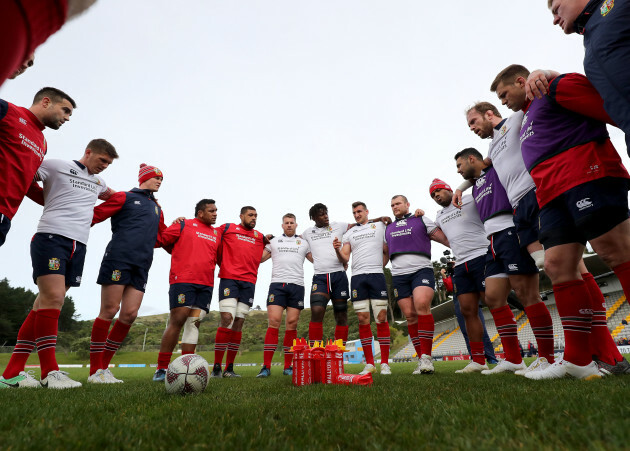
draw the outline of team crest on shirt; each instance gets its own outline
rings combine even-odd
[[[330,226],[328,226],[327,229],[328,231],[332,231],[332,227]]]
[[[229,288],[225,288],[224,291],[224,296],[229,296],[230,294],[230,290]]]
[[[297,239],[299,240],[296,240],[296,244],[298,245],[301,245],[301,240]]]
[[[314,293],[317,289],[317,284],[313,284],[312,286],[312,290]]]
[[[372,229],[376,229],[376,224],[372,223],[370,226]]]
[[[271,303],[273,303],[275,298],[274,294],[270,294],[268,300]]]
[[[258,232],[256,231],[254,231],[254,236],[257,237],[258,237]]]
[[[178,300],[178,304],[184,304],[186,300],[185,295],[186,294],[179,294],[177,300]]]
[[[605,0],[601,6],[600,11],[600,12],[602,16],[606,16],[611,10],[614,6],[614,0]]]
[[[352,295],[353,299],[356,299],[358,296],[357,290],[355,289],[352,290]]]
[[[49,259],[48,268],[50,270],[55,270],[53,271],[59,270],[60,266],[60,260],[57,258],[51,258]]]
[[[116,282],[120,280],[121,276],[121,271],[119,270],[114,270],[111,277],[112,281],[116,281]]]
[[[505,135],[506,131],[507,133],[507,129],[506,125],[503,125],[500,131],[501,136]]]
[[[217,231],[215,230],[213,230],[215,237],[217,235]]]

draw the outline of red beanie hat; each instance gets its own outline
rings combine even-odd
[[[139,184],[141,184],[146,181],[152,178],[157,177],[163,177],[163,173],[156,167],[147,165],[143,163],[140,166],[139,174],[138,178]]]
[[[440,189],[444,189],[448,190],[452,192],[452,190],[450,186],[443,181],[437,178],[434,178],[432,182],[429,189],[430,193],[430,196],[436,190]]]

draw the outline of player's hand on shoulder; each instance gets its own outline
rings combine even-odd
[[[452,200],[452,204],[457,208],[461,209],[462,205],[462,191],[458,189],[456,189],[453,195]]]
[[[544,95],[548,93],[549,87],[546,71],[542,70],[534,70],[528,77],[526,81],[525,86],[526,95],[529,100],[536,98],[540,99]]]
[[[425,214],[424,210],[420,209],[416,209],[414,213],[415,218],[416,217],[420,217],[425,215]]]
[[[185,217],[179,217],[177,218],[173,221],[171,225],[172,225],[183,222],[184,220],[185,222]]]
[[[265,235],[263,240],[264,244],[270,244],[270,242],[274,237],[274,235],[272,234],[268,234],[266,235]]]
[[[381,221],[386,225],[388,225],[392,223],[392,219],[391,218],[387,216],[383,216],[382,218],[381,216]]]

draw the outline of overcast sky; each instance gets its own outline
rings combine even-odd
[[[43,86],[53,86],[68,92],[79,104],[70,121],[57,131],[47,129],[48,158],[79,159],[91,138],[105,138],[115,145],[121,157],[102,175],[116,191],[136,187],[139,163],[157,165],[166,175],[158,196],[168,224],[177,216],[192,217],[197,200],[209,197],[217,200],[219,224],[237,221],[241,205],[254,205],[259,212],[257,230],[278,235],[283,213],[296,213],[300,232],[310,225],[308,210],[316,202],[327,204],[331,220],[351,222],[351,202],[364,200],[372,216],[391,215],[390,196],[405,193],[414,207],[424,208],[433,219],[438,208],[428,195],[428,185],[437,176],[456,187],[462,180],[455,170],[453,155],[464,147],[474,146],[486,154],[489,142],[481,140],[467,129],[464,109],[480,99],[500,104],[488,87],[496,74],[509,64],[520,63],[531,69],[552,68],[562,72],[583,72],[583,48],[581,36],[566,36],[554,26],[545,1],[456,1],[431,3],[414,1],[188,1],[184,2],[101,0],[84,15],[68,24],[37,50],[35,66],[0,88],[0,97],[18,105],[30,107],[34,93]],[[26,198],[15,218],[6,243],[0,250],[0,277],[7,277],[12,285],[34,290],[29,245],[42,209]],[[92,229],[81,287],[69,291],[83,320],[97,317],[101,292],[96,279],[105,247],[111,236],[109,221]],[[167,312],[170,256],[157,249],[140,316]],[[264,308],[272,268],[270,262],[261,265],[254,303]],[[613,141],[628,164],[621,131],[610,129]],[[306,286],[310,287],[312,265],[305,262]],[[434,244],[433,259],[441,257],[444,247]],[[210,308],[217,310],[216,291]]]

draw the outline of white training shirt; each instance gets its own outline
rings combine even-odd
[[[456,266],[486,254],[489,242],[486,238],[486,234],[483,222],[481,220],[472,195],[466,195],[462,197],[462,205],[460,209],[451,204],[439,211],[438,211],[435,222],[442,230],[448,239],[456,259]]]
[[[77,161],[70,161],[54,159],[45,159],[37,172],[37,176],[43,183],[45,206],[37,228],[37,233],[49,233],[58,235],[87,244],[94,212],[94,207],[99,195],[107,191],[107,186],[104,180],[97,175],[89,174],[87,168]]]
[[[494,129],[494,136],[489,147],[488,155],[492,162],[501,183],[504,187],[511,205],[514,209],[519,201],[523,198],[526,193],[535,188],[534,182],[527,170],[525,166],[521,151],[520,138],[521,123],[523,119],[524,113],[520,111],[513,114],[500,125],[499,129]]]
[[[422,255],[414,254],[397,254],[391,261],[392,267],[391,271],[392,275],[401,275],[410,274],[425,268],[433,268],[430,258]],[[426,227],[429,237],[434,232],[437,226],[432,220],[423,215],[422,219]]]
[[[336,222],[330,222],[329,226],[319,228],[315,226],[308,228],[302,233],[302,237],[309,243],[314,262],[314,274],[325,274],[345,270],[338,258],[336,252],[333,246],[333,241],[335,237],[341,241],[348,227],[348,223]]]
[[[296,235],[288,238],[285,234],[273,238],[269,244],[265,246],[265,250],[271,253],[272,263],[272,274],[271,283],[290,283],[304,286],[304,270],[303,265],[305,257],[310,251],[310,246],[306,240]]]
[[[376,273],[383,274],[383,246],[386,242],[385,237],[385,226],[381,221],[374,223],[369,223],[362,225],[356,225],[347,231],[343,236],[342,244],[350,243],[352,256],[352,275]]]

